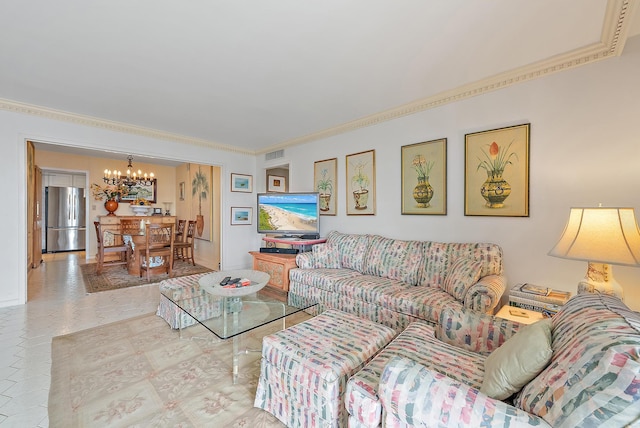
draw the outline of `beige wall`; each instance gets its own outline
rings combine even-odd
[[[115,169],[126,170],[127,162],[126,158],[120,159],[110,159],[63,153],[40,150],[35,150],[35,163],[44,170],[51,170],[75,172],[83,172],[87,174],[87,188],[94,183],[103,185],[102,176],[105,169]],[[164,211],[163,202],[172,202],[174,208],[176,203],[176,167],[140,163],[136,162],[134,157],[133,167],[148,172],[152,171],[157,179],[157,192],[156,203],[151,206],[160,208]],[[87,258],[92,260],[97,250],[95,232],[93,224],[99,217],[107,214],[104,204],[104,200],[95,200],[89,188],[86,193],[87,199]],[[115,215],[133,215],[128,203],[121,203]]]

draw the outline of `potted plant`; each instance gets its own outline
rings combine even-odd
[[[209,191],[209,185],[207,177],[201,170],[200,166],[198,166],[198,170],[195,175],[192,181],[192,197],[197,195],[198,199],[198,213],[196,217],[196,231],[198,236],[202,236],[204,228],[204,218],[202,214],[202,200],[205,199],[206,201]]]
[[[95,200],[107,199],[104,204],[105,208],[108,212],[107,216],[115,216],[115,212],[118,208],[120,199],[128,195],[128,188],[123,185],[107,185],[102,187],[97,184],[93,183],[91,187],[92,194]]]
[[[355,209],[362,210],[367,208],[368,196],[368,187],[370,183],[369,177],[365,174],[364,169],[368,163],[360,161],[352,165],[356,173],[351,178],[351,182],[353,189],[353,195],[355,203]]]
[[[319,193],[320,203],[320,211],[329,211],[329,206],[330,200],[333,190],[333,186],[332,179],[327,177],[328,173],[328,169],[324,168],[321,172],[321,179],[317,183],[316,187]]]

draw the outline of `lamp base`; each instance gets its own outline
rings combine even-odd
[[[588,267],[587,272],[583,280],[578,283],[578,294],[583,293],[598,293],[615,296],[623,300],[623,290],[620,284],[613,278],[612,269],[611,264],[602,263],[588,262]]]

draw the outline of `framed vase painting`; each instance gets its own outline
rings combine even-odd
[[[375,149],[363,152],[357,153],[346,156],[347,200],[347,215],[375,215],[376,200],[375,195]]]
[[[401,211],[403,215],[447,215],[447,191],[446,187],[447,173],[447,138],[407,145],[401,147]]]
[[[467,134],[465,136],[465,216],[498,216],[529,217],[529,158],[530,124],[523,124],[503,128]]]
[[[330,215],[335,216],[337,212],[337,158],[333,158],[314,162],[314,177],[315,191],[319,192],[320,208],[320,215]]]

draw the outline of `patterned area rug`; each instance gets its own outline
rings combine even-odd
[[[146,279],[146,276],[140,277],[128,274],[126,269],[121,266],[112,266],[104,268],[100,276],[96,272],[96,263],[85,264],[80,266],[83,276],[85,287],[88,293],[92,293],[148,284],[156,283],[168,278],[167,274],[151,275],[149,283]],[[211,272],[212,270],[200,265],[192,266],[194,265],[184,262],[177,262],[173,271],[173,277],[180,277],[200,273]]]
[[[180,339],[162,318],[150,314],[63,336],[53,337],[51,379],[48,408],[50,427],[86,427],[90,426],[113,427],[147,426],[162,427],[284,427],[277,419],[265,411],[252,407],[260,369],[260,353],[251,353],[241,356],[238,385],[232,385],[232,341],[220,341],[199,326],[194,326],[182,331],[184,335],[207,338],[207,340]],[[242,348],[260,349],[263,336],[274,332],[282,326],[276,321],[242,336]],[[287,318],[287,325],[309,319],[309,315],[302,313]]]

